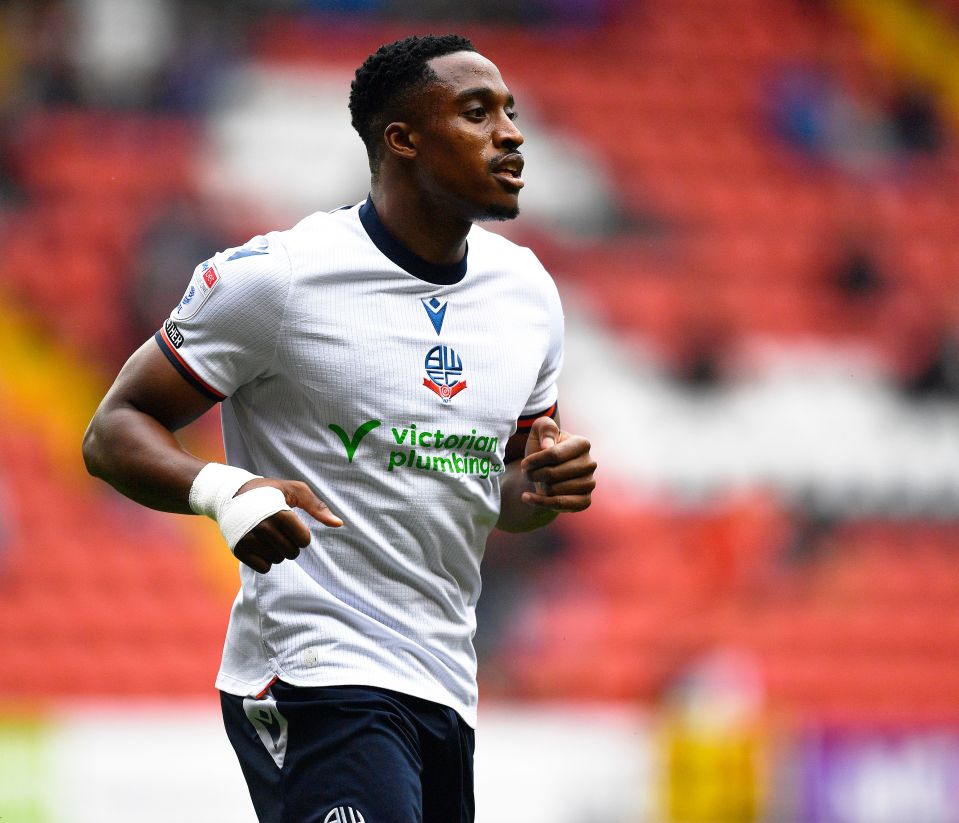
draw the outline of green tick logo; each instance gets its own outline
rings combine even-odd
[[[363,438],[373,430],[381,425],[381,420],[369,420],[361,425],[350,438],[347,433],[343,428],[336,424],[332,423],[328,426],[338,437],[345,447],[349,462],[352,463],[356,451]]]

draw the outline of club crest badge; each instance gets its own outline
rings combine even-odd
[[[456,395],[467,388],[467,382],[462,379],[463,371],[462,361],[452,348],[442,345],[437,345],[429,350],[426,356],[424,366],[427,376],[423,381],[423,385],[438,396],[444,404],[448,404]]]

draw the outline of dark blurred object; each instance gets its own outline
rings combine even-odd
[[[890,111],[893,125],[900,149],[908,154],[931,154],[940,150],[943,143],[943,127],[934,97],[929,91],[913,86],[901,89],[890,103]]]
[[[405,20],[428,19],[460,22],[469,21],[484,21],[498,23],[554,24],[597,25],[606,20],[615,3],[611,0],[530,0],[520,4],[512,0],[414,0],[382,0],[380,7],[387,16]]]
[[[13,5],[8,16],[21,60],[21,75],[17,92],[18,102],[22,104],[37,103],[50,105],[77,104],[81,98],[76,70],[70,59],[70,42],[72,34],[72,20],[69,6],[59,0],[40,0],[27,5]]]
[[[903,388],[910,397],[918,398],[959,400],[959,292],[955,292],[950,298],[938,306],[940,313],[938,318],[930,318],[924,336],[918,336],[912,345],[911,358],[916,367],[903,381]]]
[[[959,399],[959,331],[951,331],[943,334],[936,345],[931,359],[926,366],[907,383],[906,390],[910,395],[920,397],[928,396],[945,397],[952,399]]]
[[[865,246],[852,241],[847,247],[833,273],[833,281],[845,297],[850,300],[873,298],[881,294],[887,286],[887,282],[881,273],[874,254]]]
[[[203,209],[186,199],[181,199],[170,206],[146,229],[137,261],[137,276],[129,295],[131,320],[137,341],[152,335],[181,299],[194,267],[228,244],[212,226]]]

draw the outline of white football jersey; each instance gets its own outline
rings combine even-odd
[[[472,726],[476,720],[475,606],[480,592],[480,564],[488,534],[498,519],[505,444],[516,429],[555,409],[564,320],[556,287],[533,253],[479,227],[471,228],[466,259],[455,265],[434,265],[413,255],[388,233],[370,203],[307,217],[291,230],[271,233],[219,254],[197,267],[183,298],[155,338],[168,359],[193,386],[221,404],[227,462],[264,476],[305,481],[346,525],[329,529],[298,510],[311,529],[312,542],[295,561],[283,561],[263,576],[240,564],[241,588],[233,607],[217,687],[235,695],[257,695],[276,677],[297,686],[362,685],[392,689],[453,707]]]

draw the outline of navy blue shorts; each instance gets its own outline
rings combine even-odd
[[[385,689],[358,686],[301,688],[277,681],[262,699],[242,698],[220,692],[226,732],[236,752],[260,823],[474,823],[473,761],[474,732],[452,708]]]

